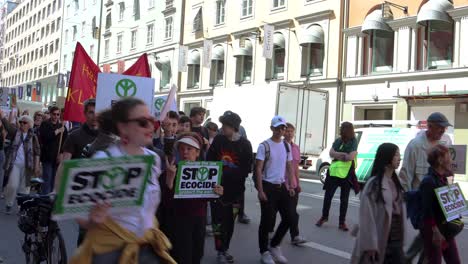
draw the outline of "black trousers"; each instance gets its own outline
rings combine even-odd
[[[291,240],[292,240],[297,236],[299,235],[299,215],[297,211],[298,200],[299,198],[299,193],[296,192],[294,196],[290,198],[290,203],[291,209],[290,207],[291,213],[291,224],[289,232],[290,232]],[[272,225],[269,231],[269,232],[273,232],[275,227],[276,221],[277,212],[275,212],[273,218]]]
[[[173,219],[174,227],[176,227],[171,230],[175,233],[171,237],[172,237],[173,251],[173,257],[178,264],[200,264],[204,253],[204,247],[206,227],[206,216],[183,216],[185,217],[178,216]]]
[[[342,188],[341,189],[340,200],[340,211],[339,222],[340,224],[345,223],[347,211],[348,207],[349,197],[351,186],[350,182],[346,178],[342,179],[337,177],[330,176],[328,177],[324,187],[325,191],[324,203],[323,201],[322,217],[328,219],[330,209],[332,200],[335,193],[338,187]]]
[[[219,199],[210,203],[211,207],[211,215],[214,238],[215,245],[215,249],[221,252],[225,252],[229,250],[231,240],[234,232],[235,220],[239,213],[240,203],[240,199],[236,199],[236,201],[232,202],[226,202]]]
[[[245,214],[245,188],[240,198],[239,205],[240,205],[238,215],[239,217],[243,217]],[[247,178],[244,178],[244,185],[245,187],[245,183]]]
[[[260,202],[261,208],[261,217],[259,229],[259,243],[260,253],[268,252],[268,234],[271,228],[274,224],[274,217],[277,211],[279,212],[281,217],[281,221],[270,243],[271,248],[279,245],[290,227],[292,218],[290,202],[291,198],[284,184],[278,185],[269,183],[263,180],[263,189],[267,197],[267,201]]]

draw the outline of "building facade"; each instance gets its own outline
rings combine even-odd
[[[101,66],[104,72],[114,72],[121,73],[132,65],[143,53],[147,53],[152,76],[155,80],[155,93],[168,93],[171,84],[179,85],[178,63],[179,49],[181,41],[181,29],[183,25],[182,18],[184,0],[168,0],[164,1],[148,0],[134,0],[108,1],[104,0],[104,6],[102,10],[102,20],[100,61],[99,66]]]
[[[208,109],[208,114],[214,122],[226,110],[232,110],[240,114],[254,147],[269,134],[270,119],[280,110],[282,89],[301,88],[301,92],[311,90],[324,92],[328,103],[321,109],[317,109],[325,123],[313,133],[306,128],[304,135],[318,139],[322,148],[334,138],[337,124],[337,112],[340,69],[341,40],[340,33],[342,10],[340,0],[267,0],[263,1],[253,0],[232,1],[216,0],[205,1],[195,0],[186,0],[183,44],[188,47],[187,68],[182,75],[179,96],[180,104],[179,108],[188,114],[193,106],[202,106]],[[271,58],[264,56],[265,26],[274,26]],[[302,107],[302,103],[293,99],[289,102],[284,103],[292,108]],[[299,125],[300,119],[285,117],[291,122]],[[316,117],[310,116],[306,118],[314,122]]]
[[[43,104],[45,105],[56,100],[58,95],[62,92],[57,89],[57,79],[59,71],[59,65],[61,41],[62,23],[62,15],[63,9],[62,0],[24,0],[17,4],[15,8],[8,13],[4,20],[5,26],[4,46],[2,63],[3,71],[2,75],[3,85],[16,89],[22,100],[19,101],[31,101]]]
[[[468,88],[464,86],[468,79],[468,51],[465,47],[468,43],[468,7],[465,0],[427,0],[412,1],[394,0],[382,5],[382,1],[372,0],[367,1],[349,0],[347,26],[344,30],[345,48],[343,85],[345,90],[342,120],[421,120],[423,125],[429,113],[436,111],[443,112],[454,126],[448,129],[449,134],[453,134],[454,142],[458,144],[468,144]]]

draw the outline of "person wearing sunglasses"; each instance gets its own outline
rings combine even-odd
[[[32,128],[33,124],[33,120],[30,116],[24,115],[19,118],[19,128],[14,133],[12,144],[7,155],[5,166],[6,175],[9,175],[7,186],[5,187],[6,205],[6,213],[10,215],[16,196],[17,192],[22,193],[29,193],[30,180],[33,176],[40,177],[40,169],[39,162],[40,150],[38,138],[34,134]]]
[[[64,127],[60,121],[60,108],[54,106],[50,108],[50,119],[46,121],[43,121],[39,129],[39,139],[41,143],[41,158],[44,183],[42,186],[42,194],[47,194],[53,191],[54,187],[56,171],[61,160],[59,155],[61,147],[64,143],[68,135],[68,131]]]
[[[78,219],[78,223],[85,229],[87,229],[87,233],[75,256],[71,260],[70,264],[79,263],[91,263],[95,264],[106,263],[175,263],[168,253],[170,243],[164,234],[158,229],[155,215],[161,199],[161,190],[158,180],[161,173],[161,158],[145,147],[152,144],[154,120],[147,105],[139,99],[128,97],[117,102],[112,106],[111,119],[113,133],[120,137],[120,141],[110,146],[106,150],[97,152],[92,158],[103,158],[142,155],[149,155],[154,157],[154,162],[144,195],[142,206],[123,209],[116,212],[108,211],[112,205],[106,202],[97,204],[91,211],[88,218]]]

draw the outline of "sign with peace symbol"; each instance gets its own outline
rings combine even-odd
[[[162,98],[157,98],[155,101],[154,105],[156,110],[159,111],[161,111],[166,101],[167,100],[165,100]]]
[[[223,164],[222,162],[200,161],[193,162],[187,161],[179,161],[178,166],[174,197],[178,199],[195,198],[216,198],[220,196],[214,192],[214,188],[221,183]]]
[[[134,96],[137,92],[137,87],[135,83],[132,80],[128,79],[123,79],[119,81],[118,81],[115,87],[116,92],[119,97],[125,97]]]

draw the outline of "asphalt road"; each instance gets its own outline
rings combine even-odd
[[[321,215],[323,197],[322,185],[310,175],[301,182],[303,190],[300,197],[299,210],[300,216],[300,233],[310,241],[302,247],[291,246],[289,234],[283,239],[282,247],[284,254],[288,259],[290,263],[325,263],[329,264],[348,263],[353,248],[354,242],[350,234],[338,230],[338,192],[335,197],[330,214],[330,221],[321,228],[317,228],[314,224]],[[252,223],[247,225],[236,223],[234,238],[233,236],[230,252],[236,259],[236,263],[259,263],[258,242],[258,226],[260,218],[260,209],[256,197],[256,192],[251,184],[247,184],[247,213],[252,219]],[[16,216],[0,213],[0,257],[3,257],[5,263],[11,264],[24,263],[24,259],[21,249],[21,242],[22,236],[16,224]],[[75,243],[77,235],[77,225],[72,221],[59,222],[66,241],[68,254],[71,255],[76,248]],[[347,223],[350,228],[357,223],[359,203],[358,197],[351,195]],[[464,230],[457,238],[458,246],[462,259],[462,263],[468,263],[468,231]],[[205,256],[202,263],[216,263],[216,254],[212,237],[206,237],[205,246]],[[5,207],[3,199],[0,203],[0,211]]]

